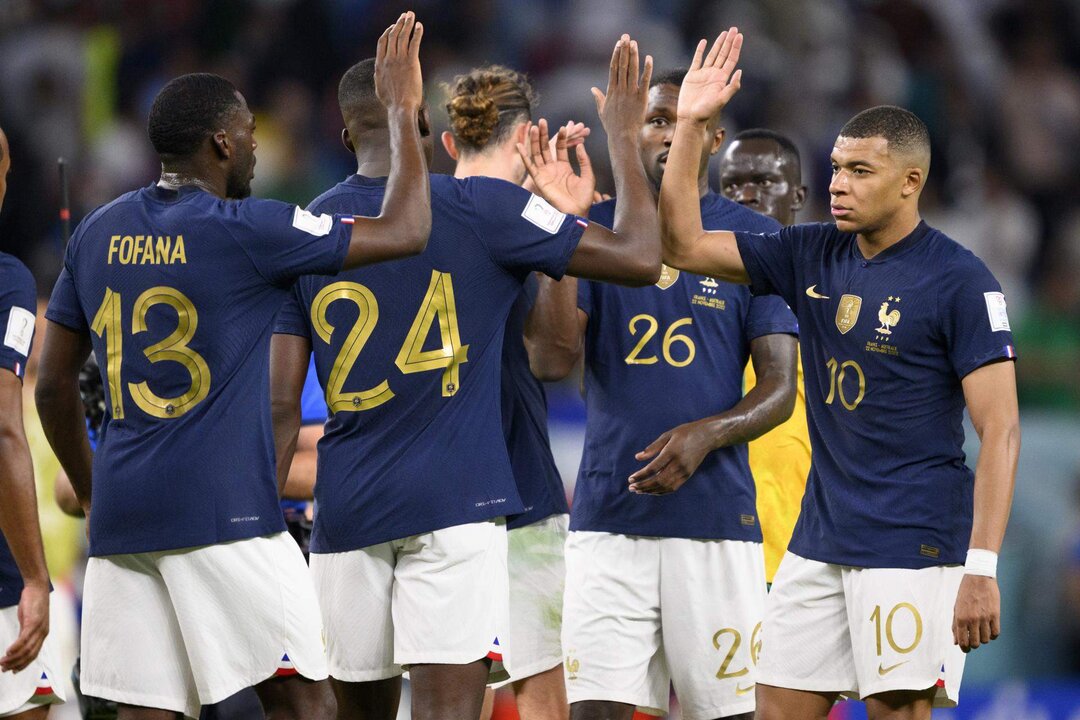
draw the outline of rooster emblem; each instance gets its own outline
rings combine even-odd
[[[889,311],[889,302],[899,302],[901,298],[897,297],[889,296],[887,300],[881,304],[878,314],[878,318],[881,325],[877,328],[877,332],[882,335],[891,335],[891,328],[899,323],[901,316],[900,311],[896,309]]]

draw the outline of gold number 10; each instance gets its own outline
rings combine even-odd
[[[856,361],[848,360],[839,364],[835,358],[831,358],[826,362],[830,372],[830,389],[825,404],[832,404],[837,393],[842,405],[849,411],[855,410],[864,398],[866,389],[866,379],[862,369]],[[844,389],[844,381],[846,373],[849,369],[853,370],[857,377],[858,383],[858,393],[853,401],[849,401],[846,397]],[[836,373],[839,367],[839,375]]]

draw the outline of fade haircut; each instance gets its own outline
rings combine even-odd
[[[733,142],[753,140],[767,140],[776,143],[779,148],[782,159],[793,166],[795,170],[795,175],[797,179],[801,177],[801,157],[798,149],[794,142],[787,136],[775,131],[763,128],[752,128],[740,132],[734,136]]]
[[[882,105],[862,111],[849,120],[841,130],[838,136],[850,138],[864,138],[881,137],[885,138],[890,149],[902,153],[924,158],[929,164],[930,152],[930,139],[927,127],[915,114],[903,108],[889,105]]]
[[[356,63],[345,72],[338,85],[338,103],[343,116],[348,123],[348,117],[357,117],[366,125],[378,126],[387,125],[386,112],[376,93],[375,78],[375,58],[367,58]]]
[[[233,84],[220,76],[207,73],[195,73],[178,77],[166,84],[155,98],[148,117],[148,136],[155,150],[162,157],[168,156],[186,158],[196,153],[204,140],[222,127],[228,116],[241,108],[242,103]]]

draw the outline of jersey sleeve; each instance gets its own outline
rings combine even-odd
[[[229,224],[230,231],[243,248],[260,274],[271,283],[281,286],[290,285],[297,278],[305,274],[328,275],[336,274],[342,268],[351,237],[353,216],[315,215],[297,206],[270,200],[250,198],[242,201],[227,203],[227,213],[232,215],[233,222]]]
[[[275,320],[274,332],[278,334],[290,334],[311,339],[311,330],[307,311],[302,298],[302,288],[298,282],[289,292]]]
[[[1006,300],[999,284],[987,267],[972,255],[949,274],[951,279],[939,299],[939,315],[942,319],[947,352],[954,371],[960,379],[982,366],[999,359],[1013,359],[1017,357],[1006,308]]]
[[[494,262],[510,272],[521,274],[534,270],[543,272],[556,280],[562,277],[588,223],[585,219],[560,212],[540,197],[510,183],[488,178],[470,178],[465,190],[475,211],[474,229]]]
[[[578,280],[578,294],[577,307],[587,315],[591,317],[593,313],[593,301],[594,289],[592,281],[582,280]]]
[[[74,263],[74,252],[79,234],[78,229],[69,244],[65,254],[64,265],[54,286],[46,312],[46,318],[77,332],[88,333],[89,329],[88,323],[79,300],[72,271]]]
[[[31,351],[35,327],[36,289],[34,280],[28,269],[20,262],[11,258],[5,258],[0,268],[0,329],[3,333],[3,342],[0,346],[0,366],[14,373],[21,379],[25,373],[26,363]]]
[[[762,234],[745,232],[734,232],[739,252],[751,282],[751,291],[756,295],[776,294],[782,296],[789,306],[794,304],[796,281],[795,277],[796,255],[799,249],[801,238],[798,228],[791,227],[775,232]]]
[[[751,296],[746,323],[746,340],[752,340],[766,335],[777,334],[789,334],[797,337],[799,333],[798,324],[794,314],[783,299],[775,295]]]

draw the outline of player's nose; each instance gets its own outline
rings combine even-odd
[[[738,187],[734,199],[740,204],[750,206],[756,206],[760,204],[760,198],[756,188],[751,184],[745,184]]]

